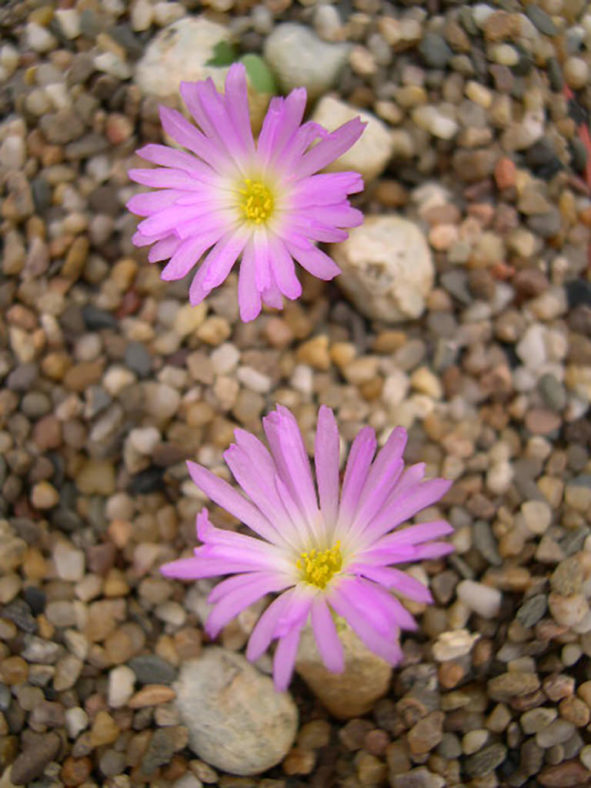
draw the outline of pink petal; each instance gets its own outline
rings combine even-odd
[[[170,235],[154,243],[148,254],[148,259],[150,263],[161,261],[170,258],[174,253],[182,242],[179,238],[174,235]]]
[[[338,428],[334,415],[331,409],[325,406],[320,407],[318,418],[315,445],[315,466],[320,504],[327,525],[336,523],[339,499],[339,468],[340,448]]]
[[[147,161],[165,167],[177,169],[187,172],[191,177],[196,178],[206,183],[217,183],[219,180],[219,175],[204,161],[189,153],[163,145],[150,143],[137,150],[136,154]]]
[[[258,153],[263,166],[272,161],[280,160],[284,148],[298,131],[306,107],[306,90],[302,88],[296,88],[285,99],[277,97],[272,99],[263,122],[257,145]]]
[[[182,241],[172,256],[170,261],[161,273],[161,278],[165,281],[171,281],[181,279],[197,264],[203,253],[208,246],[207,240],[197,236],[197,238],[190,238]]]
[[[357,172],[339,172],[337,173],[325,173],[313,175],[298,181],[290,198],[293,206],[299,208],[306,208],[311,206],[332,205],[339,203],[348,194],[359,192],[363,190],[363,179]]]
[[[382,512],[363,532],[363,541],[372,542],[384,534],[412,517],[420,511],[426,508],[442,498],[449,489],[453,482],[443,479],[433,479],[418,484],[399,495],[396,490],[384,507]]]
[[[222,283],[226,278],[247,242],[247,238],[244,233],[229,233],[216,244],[204,260],[191,285],[189,293],[190,302],[195,305],[201,301],[215,287]]]
[[[330,257],[320,250],[314,247],[307,249],[303,249],[288,241],[286,245],[289,252],[297,261],[300,265],[313,275],[324,280],[330,280],[336,276],[341,272],[339,267]]]
[[[230,68],[227,75],[225,85],[225,106],[233,125],[241,140],[243,153],[247,155],[253,155],[255,148],[251,125],[248,100],[246,73],[244,65],[240,63],[235,63]]]
[[[308,176],[322,169],[338,158],[351,147],[360,137],[366,124],[357,117],[346,123],[330,134],[302,157],[301,163],[298,168],[298,174],[300,178]]]
[[[390,588],[414,601],[421,603],[430,603],[433,601],[429,589],[420,582],[406,573],[400,570],[392,568],[369,566],[364,565],[359,570],[364,576],[373,581],[388,588]]]
[[[153,188],[168,188],[193,191],[201,191],[204,187],[204,183],[189,174],[178,169],[169,169],[161,167],[157,168],[133,168],[128,171],[128,177],[139,184]]]
[[[234,618],[243,610],[260,599],[268,593],[281,591],[290,584],[285,579],[274,574],[253,573],[252,580],[248,583],[228,593],[218,601],[208,616],[205,628],[211,638],[216,638],[222,628]]]
[[[273,458],[280,472],[282,479],[299,505],[301,510],[309,520],[313,520],[317,512],[317,505],[315,489],[310,470],[310,464],[296,419],[288,409],[279,405],[276,409],[263,419],[263,426]]]
[[[368,648],[390,664],[395,665],[402,660],[402,653],[398,642],[384,637],[368,622],[367,617],[349,605],[338,588],[333,588],[330,593],[328,600],[336,613],[345,619]]]
[[[217,170],[219,166],[223,166],[223,159],[219,152],[209,139],[204,135],[180,113],[176,110],[165,107],[160,107],[160,113],[161,123],[164,131],[184,147],[189,149],[205,162],[212,166]]]
[[[260,511],[242,496],[227,483],[202,466],[188,461],[187,465],[191,476],[196,485],[209,497],[216,503],[247,525],[256,533],[266,539],[272,540],[275,534],[275,530]]]
[[[364,427],[357,434],[352,444],[346,466],[341,496],[340,514],[347,518],[352,517],[358,505],[360,493],[363,488],[376,448],[377,443],[374,430],[369,427]]]
[[[295,589],[290,589],[273,600],[263,613],[254,627],[248,642],[246,653],[247,658],[251,661],[256,661],[268,648],[273,638],[277,622],[284,609],[288,606],[293,595]]]
[[[261,310],[261,298],[256,283],[254,251],[251,241],[245,247],[242,257],[238,280],[238,298],[240,310],[240,317],[243,322],[248,322],[255,319],[259,314]]]
[[[127,209],[133,213],[140,216],[148,216],[153,213],[172,206],[182,193],[178,190],[161,190],[163,191],[150,192],[134,195],[126,204]]]
[[[343,650],[331,612],[323,596],[319,596],[313,601],[311,612],[311,622],[319,653],[327,669],[335,673],[341,673],[345,668]]]
[[[274,684],[277,691],[282,692],[286,690],[292,678],[301,632],[301,627],[299,628],[294,628],[286,635],[279,639],[274,658],[273,667],[273,672]]]
[[[302,292],[302,287],[296,275],[294,261],[282,241],[278,238],[270,238],[269,243],[270,259],[274,278],[281,293],[286,297],[292,300],[299,298]]]

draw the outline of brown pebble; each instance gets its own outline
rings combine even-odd
[[[128,703],[129,708],[136,709],[169,702],[175,698],[176,694],[175,690],[170,687],[163,685],[152,684],[145,686],[135,694],[131,698]]]
[[[571,760],[552,766],[546,766],[542,769],[537,778],[542,786],[546,786],[549,788],[577,788],[588,784],[591,780],[591,771],[589,771],[577,760]]]
[[[76,759],[70,756],[65,759],[60,774],[60,776],[65,786],[79,786],[87,780],[92,770],[92,761],[87,757]]]
[[[284,773],[290,776],[299,775],[306,775],[311,773],[314,768],[316,759],[314,750],[306,750],[295,746],[287,755],[283,761],[282,766]]]
[[[512,160],[506,157],[502,157],[497,163],[495,167],[494,174],[495,180],[499,189],[504,189],[509,188],[515,185],[516,177],[516,165]]]

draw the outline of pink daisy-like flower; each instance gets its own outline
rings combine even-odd
[[[160,167],[129,170],[130,179],[157,190],[132,197],[126,206],[134,213],[146,218],[140,222],[133,240],[136,246],[150,246],[149,262],[169,260],[162,272],[163,280],[182,279],[209,249],[190,286],[190,303],[197,304],[225,280],[237,259],[241,256],[238,290],[241,319],[253,320],[261,311],[261,302],[281,309],[284,297],[297,299],[302,289],[295,272],[294,260],[316,277],[329,281],[341,271],[331,258],[316,247],[315,242],[336,242],[348,238],[345,229],[361,224],[364,215],[349,204],[348,195],[363,190],[362,176],[354,172],[316,174],[350,148],[360,136],[365,125],[357,117],[331,133],[318,124],[309,121],[301,125],[306,103],[306,91],[302,88],[294,90],[285,98],[273,97],[256,143],[250,123],[245,66],[235,63],[228,71],[224,95],[218,93],[212,80],[181,83],[180,92],[198,128],[179,112],[162,106],[160,112],[162,125],[167,134],[190,152],[151,143],[137,151],[140,157]]]
[[[204,508],[197,517],[197,535],[203,544],[195,549],[193,557],[175,561],[162,566],[163,575],[184,580],[229,575],[212,589],[208,600],[213,606],[206,623],[206,631],[213,639],[234,616],[269,593],[279,594],[263,612],[250,635],[246,655],[251,660],[258,659],[275,639],[274,678],[277,690],[285,690],[291,679],[302,628],[310,621],[322,660],[330,671],[341,672],[345,666],[343,652],[332,613],[343,618],[369,649],[393,665],[401,661],[400,630],[416,630],[415,620],[392,592],[424,604],[433,600],[426,586],[394,565],[444,556],[453,550],[451,544],[435,540],[454,531],[444,519],[398,528],[407,520],[442,497],[452,483],[441,478],[424,481],[424,464],[405,467],[402,457],[408,436],[403,428],[396,428],[375,458],[377,444],[374,430],[366,426],[358,433],[351,447],[341,486],[339,476],[339,433],[333,412],[324,406],[319,410],[315,447],[315,483],[296,419],[286,408],[279,406],[262,421],[270,449],[250,433],[239,429],[224,458],[247,497],[203,467],[189,462],[189,469],[194,482],[214,501],[247,525],[257,537],[213,527]]]

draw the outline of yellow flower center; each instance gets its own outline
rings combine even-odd
[[[242,187],[238,191],[241,196],[240,201],[240,207],[244,217],[248,222],[259,225],[267,221],[273,212],[274,206],[274,198],[272,192],[262,181],[258,180],[245,179]]]
[[[302,552],[296,563],[296,567],[300,572],[302,581],[322,589],[324,589],[333,576],[341,570],[342,566],[342,556],[340,548],[340,542],[337,541],[333,547],[320,551],[314,548],[306,552]]]

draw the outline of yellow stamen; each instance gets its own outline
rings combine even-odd
[[[296,562],[296,568],[300,571],[302,580],[323,590],[334,575],[340,571],[342,567],[342,556],[340,548],[340,543],[338,540],[333,547],[320,551],[315,548],[300,554],[300,558]]]
[[[249,222],[259,225],[267,221],[273,212],[274,206],[274,199],[271,190],[261,181],[257,180],[245,179],[243,188],[238,190],[241,196],[240,205],[244,218]]]

